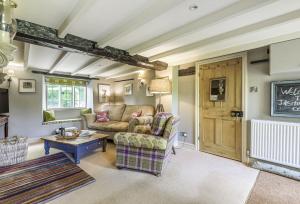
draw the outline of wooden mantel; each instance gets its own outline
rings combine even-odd
[[[103,48],[97,47],[97,42],[85,39],[74,35],[68,34],[63,38],[58,38],[58,30],[56,29],[37,24],[22,20],[17,19],[17,31],[16,35],[14,39],[18,41],[26,42],[32,44],[58,49],[70,52],[75,52],[89,55],[98,57],[102,57],[110,60],[138,67],[155,70],[159,71],[167,69],[168,65],[167,63],[159,61],[150,62],[148,58],[138,55],[130,55],[127,51],[108,46]]]
[[[7,138],[8,136],[8,116],[0,116],[0,127],[3,126],[4,126],[4,137]]]

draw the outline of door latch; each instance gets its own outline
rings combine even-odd
[[[231,111],[231,117],[242,118],[244,115],[243,111]]]

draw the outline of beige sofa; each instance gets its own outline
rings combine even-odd
[[[124,104],[120,105],[107,105],[103,107],[102,107],[101,111],[107,110],[109,113],[110,122],[96,122],[96,115],[95,113],[91,114],[84,114],[84,116],[86,123],[87,128],[91,130],[95,130],[99,133],[102,133],[110,135],[110,139],[113,139],[114,134],[118,132],[126,132],[130,131],[130,126],[134,127],[134,124],[130,125],[129,123],[136,123],[136,121],[132,119],[132,113],[142,110],[142,114],[140,118],[139,116],[139,120],[143,120],[145,124],[149,123],[148,124],[152,123],[153,118],[155,111],[154,107],[149,105],[127,105]]]

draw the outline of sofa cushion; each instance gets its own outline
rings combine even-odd
[[[151,132],[151,134],[158,136],[162,136],[164,132],[165,127],[167,123],[168,119],[172,117],[172,114],[170,113],[160,112],[162,113],[157,113],[154,118],[153,121]]]
[[[101,112],[97,112],[96,115],[96,122],[108,122],[109,120],[109,115],[108,111],[99,111]]]
[[[154,114],[154,107],[149,105],[126,105],[126,107],[122,117],[122,121],[127,122],[132,118],[132,114],[135,112],[137,112],[142,111],[141,116],[153,116]]]
[[[104,131],[111,132],[123,132],[128,130],[128,122],[113,121],[109,121],[107,122],[96,122],[89,124],[88,128],[92,129]]]
[[[123,114],[126,106],[127,105],[123,104],[121,105],[107,105],[102,108],[104,110],[108,110],[109,114],[109,119],[113,121],[121,121],[122,117]]]
[[[152,149],[161,150],[166,150],[167,146],[167,140],[164,138],[151,135],[134,133],[130,133],[120,132],[121,133],[116,133],[114,137],[114,141],[116,145],[133,146],[131,147],[142,148]]]
[[[142,112],[142,116],[154,116],[155,112],[155,110],[154,106],[148,105],[142,105],[139,107]]]

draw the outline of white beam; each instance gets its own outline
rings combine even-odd
[[[138,68],[131,66],[122,64],[121,66],[116,66],[113,68],[112,68],[105,72],[101,73],[100,77],[105,77],[105,78],[114,76],[119,75],[127,74],[127,73],[138,70]]]
[[[131,19],[126,23],[125,23],[109,33],[109,35],[98,41],[98,46],[104,47],[115,43],[122,37],[134,31],[141,26],[152,20],[160,15],[164,13],[173,7],[184,1],[185,0],[163,0],[165,1],[155,0],[156,1],[151,0],[149,6],[145,6],[146,8],[140,12],[138,13]]]
[[[54,73],[57,69],[59,66],[60,65],[62,64],[67,57],[71,55],[71,52],[63,52],[55,62],[52,66],[49,71],[49,73]]]
[[[114,69],[123,65],[125,64],[119,63],[115,63],[107,66],[106,66],[98,68],[97,71],[90,75],[92,77],[96,77],[101,75],[102,74]]]
[[[98,65],[101,61],[103,58],[99,58],[86,65],[82,67],[81,67],[75,71],[71,74],[73,76],[78,74],[83,71],[92,67],[94,67]]]
[[[30,51],[30,44],[28,43],[24,43],[24,54],[23,58],[24,64],[24,69],[26,70],[28,68],[28,64]]]
[[[58,31],[58,36],[62,38],[64,38],[69,32],[72,27],[82,15],[86,13],[92,6],[96,1],[97,0],[79,0],[78,2],[73,9],[68,17],[67,17],[59,28]]]
[[[243,44],[237,45],[221,50],[217,50],[207,53],[196,55],[175,61],[174,61],[168,64],[174,66],[176,65],[188,63],[202,60],[207,59],[218,57],[231,54],[233,53],[237,53],[262,47],[267,46],[271,44],[287,41],[295,39],[300,38],[300,31],[294,33],[282,35],[268,39],[262,40],[258,40],[255,42],[248,43],[246,42]]]
[[[115,75],[110,76],[105,79],[113,79],[122,77],[129,76],[131,75],[140,73],[141,70],[136,70],[138,71],[134,71],[123,74]]]
[[[249,33],[258,31],[265,28],[272,27],[278,25],[295,20],[296,19],[300,19],[300,9],[295,11],[294,11],[277,17],[266,20],[250,25],[239,28],[219,35],[196,42],[191,44],[187,45],[174,49],[155,55],[149,58],[150,60],[151,61],[156,60],[173,55],[179,54],[182,53],[203,47],[204,46],[218,42],[224,40],[240,36],[240,35],[247,34]]]
[[[158,36],[152,39],[134,47],[129,49],[128,51],[133,54],[136,53],[140,53],[158,46],[164,43],[176,40],[180,37],[186,35],[195,31],[195,29],[202,30],[212,25],[216,24],[233,17],[237,17],[242,14],[270,4],[275,2],[278,0],[243,0],[228,6],[226,8],[222,9],[200,18],[190,23],[184,25],[180,27]]]

